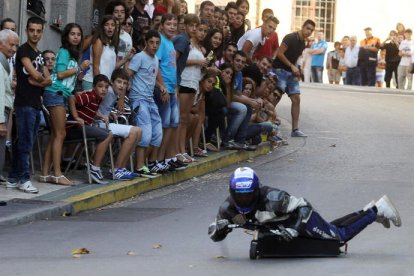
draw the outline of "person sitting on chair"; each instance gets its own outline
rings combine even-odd
[[[284,191],[267,186],[262,186],[257,175],[253,169],[246,167],[242,167],[235,170],[230,177],[229,189],[230,195],[220,207],[216,220],[208,227],[208,233],[211,239],[216,242],[223,240],[232,229],[228,227],[229,223],[242,225],[249,221],[261,224],[270,223],[278,225],[281,237],[288,242],[298,236],[320,239],[338,240],[342,242],[347,242],[363,230],[367,226],[375,221],[383,224],[386,229],[390,227],[390,219],[396,227],[401,227],[401,219],[397,210],[389,198],[385,195],[376,202],[372,201],[361,210],[335,220],[329,223],[316,211],[306,199],[293,196]]]

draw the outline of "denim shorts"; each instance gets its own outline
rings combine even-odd
[[[154,96],[154,98],[157,104],[162,122],[162,127],[165,128],[177,128],[179,123],[179,111],[176,94],[174,92],[173,94],[169,94],[169,101],[164,103],[161,101],[159,97]]]
[[[277,89],[279,90],[283,93],[285,93],[289,96],[296,94],[300,94],[299,79],[291,72],[287,71],[283,69],[273,69],[278,79],[277,84]]]
[[[158,112],[158,108],[155,102],[150,102],[146,100],[135,100],[130,103],[133,113],[133,125],[140,127],[142,131],[142,135],[140,140],[138,144],[141,147],[146,147],[150,146],[159,147],[162,141],[162,127],[161,120],[160,116]]]
[[[43,103],[45,107],[66,106],[65,105],[65,99],[62,91],[54,92],[47,90],[45,90],[43,96]]]

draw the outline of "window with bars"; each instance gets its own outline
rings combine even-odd
[[[292,10],[292,30],[300,30],[304,22],[308,19],[312,19],[316,24],[316,31],[322,31],[327,41],[333,42],[334,36],[335,9],[335,0],[294,0]]]

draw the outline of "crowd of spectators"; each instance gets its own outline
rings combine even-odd
[[[412,39],[412,30],[409,28],[406,29],[402,23],[398,23],[395,30],[391,30],[388,37],[382,41],[373,35],[372,27],[368,27],[364,29],[366,37],[359,41],[355,35],[348,36],[344,36],[341,42],[338,41],[334,42],[334,50],[327,53],[328,46],[321,32],[318,32],[315,37],[310,37],[307,42],[307,47],[304,51],[302,57],[299,61],[301,68],[304,82],[309,82],[322,83],[322,70],[327,69],[328,80],[330,84],[339,84],[342,78],[342,84],[364,86],[372,86],[383,87],[385,82],[385,87],[390,88],[393,79],[393,87],[408,90],[412,90],[412,78],[414,66],[414,42]]]
[[[37,49],[44,30],[44,21],[38,17],[28,18],[26,25],[27,41],[19,41],[14,20],[9,18],[1,20],[0,43],[0,179],[8,188],[30,193],[39,193],[31,180],[30,157],[40,124],[48,123],[50,130],[49,140],[43,151],[43,163],[39,182],[71,186],[73,182],[62,174],[61,164],[72,163],[66,154],[72,150],[64,141],[81,138],[83,128],[88,138],[93,138],[96,144],[88,165],[94,183],[106,183],[102,166],[110,144],[116,138],[122,138],[122,143],[115,157],[114,169],[110,173],[114,180],[128,180],[138,177],[153,178],[160,174],[184,169],[191,163],[221,149],[242,150],[254,150],[264,139],[278,144],[282,139],[279,132],[280,121],[275,108],[285,92],[292,100],[292,137],[307,136],[298,128],[300,107],[299,70],[296,61],[305,48],[305,40],[314,32],[315,22],[307,20],[300,31],[287,35],[280,45],[276,29],[279,22],[270,8],[262,11],[262,25],[256,28],[245,18],[249,11],[249,0],[230,1],[223,10],[210,1],[202,1],[198,14],[189,14],[185,0],[163,0],[148,4],[148,0],[115,0],[108,3],[100,22],[94,30],[83,30],[77,23],[68,23],[62,30],[60,49]],[[10,152],[8,178],[3,170],[7,148]],[[312,61],[312,75],[319,77],[322,70],[314,70],[317,64]],[[127,163],[134,152],[135,158],[132,170]],[[128,121],[121,124],[118,119],[128,116]]]

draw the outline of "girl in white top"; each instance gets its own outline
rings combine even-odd
[[[82,86],[83,90],[91,90],[94,76],[102,73],[110,79],[113,71],[126,63],[131,59],[133,54],[130,52],[121,60],[117,61],[117,53],[119,42],[119,34],[120,30],[117,26],[115,17],[111,15],[105,15],[102,20],[92,40],[90,59],[91,63],[89,69],[83,78]]]
[[[313,38],[309,38],[308,43],[308,47],[304,49],[302,56],[302,67],[304,78],[304,82],[306,83],[310,83],[311,81],[311,70],[312,54],[310,53],[311,47],[314,41],[314,39]]]
[[[208,61],[205,59],[204,54],[205,49],[201,45],[202,42],[207,34],[208,26],[205,21],[198,25],[194,36],[190,38],[191,43],[189,55],[184,69],[181,75],[181,83],[180,83],[178,96],[180,109],[180,122],[178,128],[178,151],[185,156],[186,151],[185,150],[187,132],[186,130],[190,113],[193,103],[195,95],[199,89],[199,83],[202,77],[202,69],[208,67]]]

